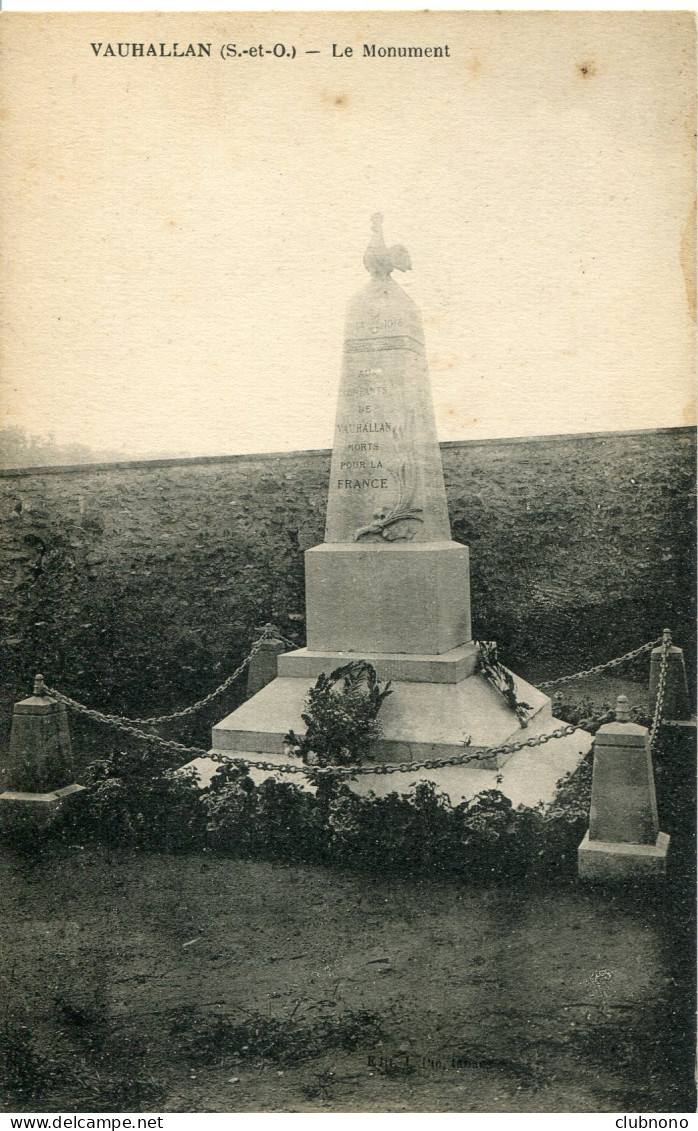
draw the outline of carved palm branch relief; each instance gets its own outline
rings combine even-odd
[[[354,537],[354,541],[382,539],[388,541],[411,540],[414,536],[414,528],[404,527],[396,530],[398,524],[408,522],[423,522],[421,507],[415,505],[415,498],[418,487],[418,473],[413,454],[414,448],[414,413],[410,412],[404,426],[394,430],[394,443],[402,447],[405,454],[400,464],[396,466],[388,465],[386,469],[390,472],[396,484],[396,497],[390,508],[374,512],[372,522],[365,526],[357,528]]]

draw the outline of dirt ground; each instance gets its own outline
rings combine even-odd
[[[1,957],[7,1065],[5,1111],[324,1112],[693,1112],[692,897],[680,869],[658,891],[605,892],[573,883],[548,889],[476,888],[449,880],[416,880],[212,857],[145,855],[90,847],[68,847],[32,858],[5,850],[0,858],[4,937]],[[254,1041],[280,1031],[286,1040],[260,1052]]]

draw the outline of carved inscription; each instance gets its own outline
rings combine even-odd
[[[337,479],[337,485],[338,489],[352,490],[359,490],[368,488],[379,489],[387,489],[388,485],[388,479],[376,477],[370,478],[364,477],[360,479]]]
[[[349,460],[340,462],[340,470],[363,470],[367,468],[367,460]],[[370,470],[374,470],[381,469],[383,465],[380,460],[374,461],[368,461],[368,466]]]
[[[348,332],[347,336],[350,338],[361,338],[370,335],[384,334],[400,330],[403,326],[403,318],[391,317],[386,318],[377,316],[369,321],[361,321],[353,322],[348,325]]]
[[[357,421],[346,423],[338,423],[337,428],[339,432],[343,434],[366,433],[376,433],[391,432],[391,427],[390,423],[382,422]]]
[[[404,541],[412,539],[423,520],[421,507],[415,504],[416,479],[413,466],[414,424],[411,411],[405,416],[403,401],[403,378],[396,379],[394,359],[383,365],[367,363],[366,356],[353,359],[347,342],[346,364],[350,367],[342,390],[339,417],[336,427],[335,461],[330,490],[346,500],[340,511],[347,523],[343,533],[346,540],[361,541]],[[363,336],[402,333],[402,319],[382,317],[353,324],[349,333]],[[396,336],[383,340],[402,341]]]

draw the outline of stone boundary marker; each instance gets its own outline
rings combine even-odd
[[[43,827],[51,823],[62,809],[86,788],[75,782],[72,750],[66,708],[47,694],[43,676],[36,675],[32,695],[14,705],[8,764],[5,783],[8,787],[0,796],[0,823],[30,830]]]
[[[670,643],[666,649],[666,660],[667,666],[661,713],[664,719],[683,723],[690,718],[689,694],[683,649]],[[662,659],[664,650],[661,644],[652,650],[650,658],[649,699],[649,710],[652,715],[655,711],[661,680]]]
[[[660,879],[665,875],[670,837],[659,829],[649,730],[631,721],[629,702],[625,694],[617,698],[616,721],[601,726],[595,737],[591,804],[589,829],[578,850],[578,868],[580,879],[590,881],[630,881],[634,879]]]

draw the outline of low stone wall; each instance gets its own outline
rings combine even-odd
[[[270,619],[303,642],[303,551],[322,541],[330,452],[312,452],[10,471],[0,472],[2,518],[0,552],[3,591],[1,741],[6,742],[12,701],[29,691],[36,670],[70,695],[113,711],[142,714],[184,706],[215,686],[247,652],[254,627]],[[653,431],[443,444],[442,448],[454,538],[471,546],[474,635],[499,640],[502,657],[517,671],[540,678],[611,657],[658,634],[666,623],[687,647],[695,624],[693,584],[695,431],[690,428]],[[189,734],[204,742],[207,725],[239,700],[234,693],[215,706]]]

